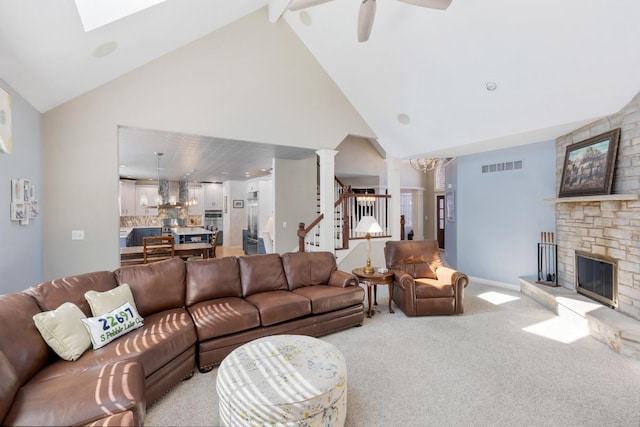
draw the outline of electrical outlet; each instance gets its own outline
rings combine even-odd
[[[286,221],[282,223],[282,227],[285,228],[287,227],[287,222]]]
[[[71,236],[72,240],[84,240],[84,230],[72,230]]]

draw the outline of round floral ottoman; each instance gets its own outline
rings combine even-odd
[[[347,405],[347,376],[345,358],[334,345],[312,337],[297,335],[275,335],[254,340],[234,350],[222,362],[218,370],[216,388],[219,399],[220,422],[226,426],[343,426],[345,422]]]

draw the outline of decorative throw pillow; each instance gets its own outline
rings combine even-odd
[[[143,326],[143,320],[135,308],[128,301],[125,304],[109,312],[102,315],[90,318],[86,318],[81,320],[90,336],[90,340],[94,349],[100,348],[117,338]]]
[[[35,314],[33,318],[36,327],[47,344],[63,359],[69,361],[76,361],[91,345],[91,339],[81,320],[87,318],[79,307],[67,301],[54,310]]]
[[[89,303],[93,316],[100,316],[113,310],[121,306],[128,301],[137,312],[137,308],[130,288],[128,284],[124,283],[108,291],[101,292],[93,291],[89,291],[85,293],[85,298]]]

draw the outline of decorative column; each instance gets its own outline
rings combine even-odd
[[[387,168],[387,181],[389,194],[391,195],[389,216],[391,227],[390,232],[392,240],[400,240],[401,235],[400,224],[400,200],[401,196],[400,177],[402,162],[400,159],[394,158],[386,158]]]
[[[315,151],[320,160],[319,182],[320,202],[320,212],[324,214],[324,218],[321,224],[321,233],[319,241],[319,249],[322,251],[329,251],[335,254],[335,234],[334,229],[335,221],[334,198],[335,162],[335,156],[339,151],[324,149]]]

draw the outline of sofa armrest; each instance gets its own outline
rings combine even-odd
[[[18,392],[3,425],[58,425],[62,426],[85,425],[112,415],[126,411],[132,411],[134,425],[142,425],[146,411],[144,367],[133,358],[103,364],[103,366],[93,366],[87,369],[70,374],[35,382],[31,381],[21,387]]]
[[[452,284],[455,287],[459,289],[467,286],[469,280],[467,275],[451,268],[445,266],[436,268],[436,273],[438,280],[443,282]]]
[[[328,282],[328,285],[338,287],[359,286],[358,278],[353,274],[345,272],[340,270],[335,270],[331,275]]]
[[[394,275],[393,281],[397,283],[400,288],[405,291],[410,291],[412,292],[415,287],[415,279],[409,274],[400,270],[390,270]]]

